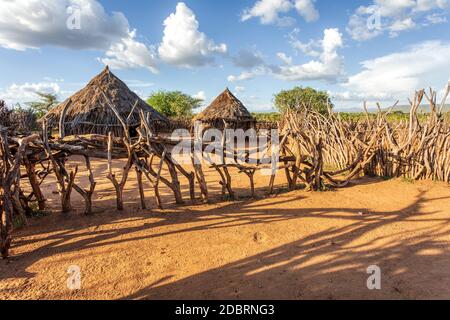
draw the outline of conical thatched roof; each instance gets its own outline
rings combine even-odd
[[[67,105],[68,105],[64,119],[65,127],[65,132],[67,135],[80,134],[89,134],[93,133],[102,134],[106,134],[110,131],[117,135],[123,134],[123,130],[121,125],[108,103],[109,101],[117,110],[123,119],[129,118],[129,126],[134,127],[139,126],[140,122],[139,110],[143,110],[145,114],[149,114],[150,119],[156,127],[163,127],[169,124],[169,120],[160,114],[141,99],[132,91],[116,76],[106,67],[102,72],[91,80],[88,85],[68,99],[51,110],[44,118],[54,125],[58,123],[63,112]],[[130,114],[137,101],[137,105],[132,114]]]
[[[208,107],[195,118],[195,120],[205,122],[213,122],[220,121],[224,120],[228,122],[241,123],[250,122],[254,122],[255,120],[251,114],[246,108],[241,101],[234,96],[228,88],[223,92],[211,103],[212,104]]]

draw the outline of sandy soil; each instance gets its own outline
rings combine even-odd
[[[120,213],[115,210],[115,198],[109,180],[98,179],[94,217],[81,216],[83,205],[81,198],[74,192],[73,205],[78,209],[66,217],[58,212],[58,197],[54,181],[47,180],[44,187],[52,211],[46,216],[30,220],[30,227],[16,230],[11,259],[0,261],[0,299],[349,299],[428,299],[433,298],[450,299],[450,187],[445,184],[430,182],[409,183],[401,180],[360,179],[348,188],[324,193],[309,193],[305,191],[286,192],[282,174],[277,180],[278,196],[264,198],[268,177],[257,177],[258,199],[250,201],[247,176],[234,174],[234,185],[241,200],[234,202],[222,202],[215,172],[209,171],[207,175],[215,204],[175,206],[168,192],[164,189],[165,210],[140,210],[134,172],[127,186],[125,212]],[[382,290],[367,290],[367,268],[371,265],[380,266],[382,273]],[[82,289],[75,291],[67,289],[68,267],[78,265],[82,273]],[[104,176],[105,162],[95,162],[96,177]],[[151,209],[156,206],[149,187],[146,201]],[[86,183],[85,171],[80,169],[80,178]],[[82,168],[81,158],[75,160]]]

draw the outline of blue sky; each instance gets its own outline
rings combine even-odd
[[[276,92],[296,86],[310,86],[330,92],[337,107],[341,108],[360,107],[363,100],[380,101],[387,106],[399,98],[403,104],[414,89],[431,86],[439,91],[443,89],[450,77],[449,0],[380,0],[358,1],[304,0],[240,0],[216,1],[198,0],[180,1],[98,0],[0,0],[0,68],[2,76],[0,80],[0,98],[10,103],[34,100],[36,91],[56,92],[62,100],[80,89],[107,64],[134,90],[144,98],[157,89],[178,90],[204,98],[206,105],[227,86],[253,111],[271,111],[273,96]]]

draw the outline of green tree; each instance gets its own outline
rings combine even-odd
[[[288,109],[301,109],[306,108],[309,110],[313,110],[322,114],[328,114],[328,106],[332,108],[334,107],[327,92],[319,91],[309,87],[304,88],[302,87],[296,87],[291,90],[284,90],[277,94],[276,93],[274,101],[276,107],[282,112]]]
[[[43,116],[50,110],[54,107],[59,104],[58,98],[56,94],[44,93],[40,92],[36,92],[36,93],[40,100],[32,102],[26,104],[35,112],[37,117],[40,118]]]
[[[192,116],[193,110],[200,107],[203,100],[192,97],[179,91],[162,91],[155,92],[148,98],[147,103],[157,110],[159,112],[164,115],[168,117],[175,118],[187,117]]]

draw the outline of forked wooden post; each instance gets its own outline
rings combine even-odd
[[[36,173],[36,167],[35,163],[32,162],[25,156],[23,160],[27,174],[30,185],[33,191],[34,196],[35,196],[38,203],[38,208],[42,211],[46,209],[46,201],[41,189],[40,186]]]
[[[126,144],[128,151],[128,157],[127,162],[122,172],[122,177],[120,183],[117,179],[116,176],[113,172],[112,155],[113,145],[113,141],[112,134],[110,131],[108,134],[108,173],[107,177],[112,183],[115,189],[116,194],[116,198],[117,210],[122,211],[124,210],[123,201],[123,191],[127,181],[129,173],[132,167],[132,158],[133,154],[130,146]]]
[[[83,189],[76,184],[73,185],[74,189],[82,196],[85,202],[85,210],[84,214],[87,215],[91,215],[92,213],[92,197],[94,193],[96,185],[91,165],[90,159],[88,156],[84,156],[85,160],[86,166],[88,173],[90,185],[90,189]]]
[[[142,178],[143,173],[142,172],[137,166],[135,166],[136,178],[137,180],[140,197],[141,207],[143,210],[147,209],[145,200],[145,196]]]

